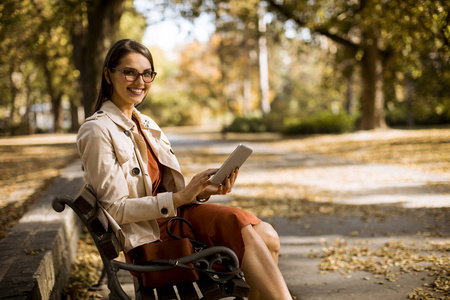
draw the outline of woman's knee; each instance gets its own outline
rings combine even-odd
[[[261,238],[264,242],[270,251],[277,254],[280,252],[280,242],[279,237],[277,233],[273,227],[268,223],[264,222],[262,222],[252,227],[253,228]]]

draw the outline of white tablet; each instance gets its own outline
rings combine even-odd
[[[210,182],[214,184],[222,184],[225,180],[228,175],[232,173],[233,170],[242,166],[242,165],[251,154],[253,150],[247,146],[240,143],[220,168],[216,174],[211,178]]]

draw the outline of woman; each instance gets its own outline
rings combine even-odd
[[[143,101],[149,90],[156,75],[151,54],[145,46],[133,40],[122,40],[114,44],[106,56],[103,68],[101,87],[94,114],[81,126],[77,138],[77,146],[84,165],[86,182],[94,188],[101,206],[110,220],[125,252],[130,254],[134,248],[144,244],[167,239],[164,225],[171,216],[181,215],[193,224],[201,241],[211,246],[218,245],[230,247],[238,256],[247,281],[251,288],[250,299],[292,299],[277,264],[280,246],[278,236],[272,227],[249,213],[238,209],[211,204],[196,205],[213,195],[230,193],[238,174],[237,169],[227,178],[225,184],[217,186],[210,184],[209,178],[218,169],[209,169],[194,176],[186,186],[177,160],[168,140],[156,123],[135,108]]]

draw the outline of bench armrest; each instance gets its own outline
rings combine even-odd
[[[209,276],[213,281],[225,282],[241,272],[238,259],[235,253],[229,248],[221,246],[215,246],[187,256],[172,260],[174,262],[185,265],[191,263],[202,272]],[[143,265],[138,265],[126,263],[114,260],[110,260],[112,266],[116,272],[120,269],[142,273],[149,272],[154,272],[166,270],[176,267],[176,264],[160,264],[161,260],[155,260],[155,264]],[[213,268],[216,264],[221,264],[226,260],[230,270],[222,272],[215,272]]]

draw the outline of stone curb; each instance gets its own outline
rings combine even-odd
[[[83,183],[83,175],[81,169],[81,163],[77,160],[68,166],[62,173],[12,229],[10,233],[0,242],[0,299],[61,299],[62,288],[68,283],[70,267],[76,255],[79,237],[82,229],[81,222],[76,215],[70,208],[66,208],[64,212],[58,213],[52,209],[52,200],[58,195],[64,195],[75,196]]]

